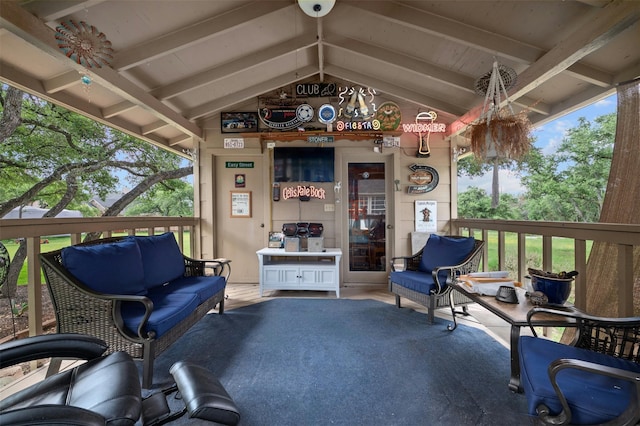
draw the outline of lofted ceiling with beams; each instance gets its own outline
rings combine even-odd
[[[375,1],[337,0],[329,14],[321,18],[307,16],[294,0],[271,1],[219,0],[172,0],[152,1],[130,0],[0,0],[0,80],[180,154],[190,149],[219,118],[220,111],[245,110],[259,98],[301,82],[333,82],[372,87],[392,101],[418,109],[434,109],[441,120],[449,124],[449,135],[459,135],[480,113],[484,99],[474,92],[474,81],[491,70],[494,59],[518,72],[517,84],[508,93],[517,108],[526,109],[534,126],[541,124],[614,93],[618,83],[640,77],[640,0],[532,1],[451,0],[447,1]],[[56,27],[67,20],[82,21],[99,29],[113,45],[113,59],[109,66],[87,68],[67,58],[56,42]],[[80,81],[83,74],[90,76],[90,85]]]

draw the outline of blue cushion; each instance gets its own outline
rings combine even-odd
[[[72,246],[64,248],[61,253],[63,266],[74,276],[85,285],[97,292],[109,294],[143,294],[147,291],[144,285],[142,261],[139,246],[133,241],[122,240],[118,242],[84,246]]]
[[[475,245],[475,240],[473,237],[453,238],[431,234],[423,250],[421,260],[417,269],[430,274],[434,268],[444,266],[452,266],[460,264],[472,251]],[[439,279],[443,278],[439,274]],[[443,276],[446,278],[446,274]]]
[[[201,304],[212,297],[217,293],[224,289],[226,284],[225,279],[221,276],[192,276],[188,277],[181,277],[161,287],[155,288],[153,292],[159,291],[167,293],[172,293],[181,294],[179,293],[195,294],[198,300],[198,303]]]
[[[157,339],[170,330],[177,324],[189,316],[198,307],[198,300],[195,294],[184,293],[176,294],[161,292],[154,289],[146,295],[153,301],[153,310],[147,322],[145,329],[146,332],[154,331]],[[121,308],[121,313],[125,326],[134,333],[136,333],[144,315],[144,308],[141,303],[133,302],[123,302]]]
[[[637,363],[588,350],[557,343],[547,339],[522,336],[519,343],[519,353],[521,369],[521,381],[527,400],[529,413],[536,416],[536,407],[540,404],[545,404],[554,416],[561,411],[561,406],[552,387],[547,371],[549,364],[556,359],[565,358],[577,359],[640,373],[640,367]],[[557,375],[558,384],[566,397],[572,412],[572,424],[599,424],[612,420],[622,413],[629,403],[632,392],[633,384],[625,381],[576,370],[564,370]]]
[[[390,281],[408,289],[430,295],[432,290],[437,290],[431,273],[427,273],[419,271],[411,271],[392,271],[390,275]]]
[[[140,252],[142,257],[142,263],[144,274],[144,283],[147,289],[159,286],[184,275],[185,271],[184,259],[173,233],[168,232],[161,235],[147,236],[149,237],[138,236],[128,237],[128,239],[136,241],[140,248]]]

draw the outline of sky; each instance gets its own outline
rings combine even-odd
[[[578,119],[584,116],[587,120],[592,121],[597,117],[611,113],[616,112],[617,104],[617,96],[614,94],[606,98],[593,104],[561,117],[542,126],[533,130],[532,135],[536,140],[535,145],[543,150],[544,155],[553,154],[564,137],[568,129],[575,128],[578,124]],[[491,189],[492,173],[490,172],[483,176],[471,178],[464,176],[458,178],[458,193],[466,191],[469,187],[474,186],[485,190],[487,194],[491,194]],[[504,193],[519,194],[524,192],[524,189],[520,183],[518,176],[507,170],[500,170],[499,175],[500,193]]]

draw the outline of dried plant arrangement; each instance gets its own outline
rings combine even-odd
[[[515,114],[508,98],[506,90],[516,84],[516,75],[513,69],[494,62],[492,70],[477,80],[475,89],[477,93],[485,95],[485,101],[479,120],[468,127],[466,135],[470,140],[472,150],[477,159],[484,161],[497,158],[522,159],[531,148],[531,141],[529,136],[532,126],[525,111]],[[502,100],[506,101],[506,107],[500,107]]]
[[[476,158],[485,160],[497,157],[513,159],[521,159],[528,153],[532,146],[530,136],[529,136],[532,126],[525,112],[514,114],[508,114],[501,110],[497,115],[493,116],[490,121],[485,118],[469,126],[467,130],[467,136],[471,142],[471,148]]]

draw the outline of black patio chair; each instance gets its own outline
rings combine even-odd
[[[77,334],[47,334],[13,341],[0,345],[0,369],[26,362],[51,357],[87,360],[82,364],[49,377],[31,386],[12,394],[0,401],[0,425],[104,425],[123,426],[139,424],[146,425],[162,425],[177,419],[188,412],[191,417],[229,425],[237,424],[240,418],[237,407],[220,382],[202,367],[179,361],[172,365],[170,372],[176,383],[142,398],[140,376],[134,361],[126,352],[120,351],[103,356],[108,347],[105,342],[92,336]],[[167,398],[175,398],[179,391],[185,407],[172,411],[169,407]]]
[[[538,336],[532,326],[533,336],[521,336],[519,344],[519,355],[521,370],[521,381],[528,404],[529,415],[536,416],[537,424],[550,425],[637,425],[640,421],[640,317],[614,318],[597,317],[572,309],[557,309],[536,307],[529,312],[528,319],[541,312],[567,317],[575,321],[576,336],[570,344],[558,343]]]

